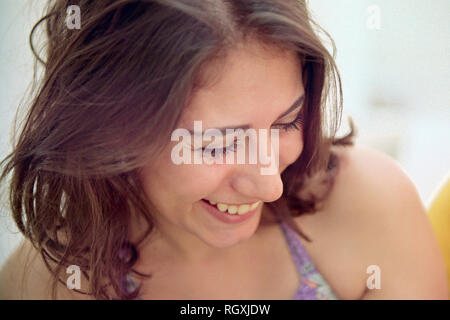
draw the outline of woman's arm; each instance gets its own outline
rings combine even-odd
[[[46,295],[44,293],[48,284],[48,274],[40,267],[44,266],[39,263],[38,253],[28,240],[23,239],[19,245],[15,250],[8,258],[0,270],[0,299],[4,300],[39,299],[47,299]]]
[[[23,240],[18,247],[5,262],[0,271],[0,300],[36,300],[52,300],[51,290],[53,282],[52,276],[46,266],[39,252],[34,248],[29,240]],[[57,299],[60,300],[92,299],[91,296],[80,294],[70,290],[62,284],[58,282],[57,287]],[[81,277],[82,288],[85,290],[88,286]]]
[[[350,149],[347,159],[352,169],[347,173],[350,177],[348,181],[352,181],[353,199],[355,200],[354,213],[362,216],[357,219],[364,235],[361,256],[365,264],[379,266],[381,289],[367,288],[361,299],[448,299],[448,292],[445,267],[441,252],[430,222],[414,184],[396,162],[382,153],[363,146],[357,146]],[[372,275],[367,273],[367,279]]]

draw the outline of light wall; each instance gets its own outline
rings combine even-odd
[[[376,1],[360,0],[309,0],[310,7],[317,20],[334,38],[337,48],[337,62],[343,79],[344,105],[346,112],[354,118],[360,131],[359,141],[386,152],[398,160],[415,184],[424,202],[428,205],[435,189],[450,171],[450,62],[449,58],[450,46],[450,1],[444,0],[423,1],[417,0],[380,0]],[[373,22],[378,13],[380,19],[379,30]]]

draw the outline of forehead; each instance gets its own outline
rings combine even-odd
[[[257,43],[248,43],[230,50],[225,57],[215,60],[202,70],[204,78],[212,79],[210,84],[200,88],[193,93],[182,117],[183,122],[198,120],[220,124],[240,124],[235,122],[241,118],[246,120],[258,117],[262,114],[268,117],[276,117],[293,103],[303,91],[300,60],[297,53],[273,47],[262,46]]]

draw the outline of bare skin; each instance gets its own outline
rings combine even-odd
[[[276,201],[282,194],[283,186],[280,174],[301,155],[303,148],[302,130],[280,130],[279,144],[279,173],[271,175],[260,175],[258,165],[214,165],[176,166],[170,159],[171,144],[158,159],[142,169],[141,174],[144,190],[159,212],[155,217],[159,236],[153,237],[139,248],[140,258],[134,268],[143,273],[150,273],[154,276],[145,282],[141,293],[142,299],[292,299],[301,282],[280,227],[265,206],[261,206],[253,216],[243,223],[232,225],[226,224],[205,213],[201,206],[202,199],[233,204]],[[394,161],[378,152],[362,147],[337,150],[341,159],[341,167],[332,191],[321,210],[312,215],[299,216],[296,221],[301,228],[314,242],[310,243],[301,240],[316,266],[338,296],[343,299],[446,298],[447,293],[444,263],[422,204],[412,183]],[[205,128],[215,128],[247,125],[260,129],[279,128],[295,120],[301,106],[284,116],[283,112],[304,93],[298,59],[296,54],[263,49],[249,42],[230,53],[226,60],[210,69],[213,74],[223,72],[214,84],[196,92],[182,118],[181,125],[188,128],[196,120],[202,120]],[[39,257],[31,263],[32,268],[24,270],[23,255],[31,246],[27,244],[11,257],[1,272],[1,296],[7,298],[49,298],[50,277]],[[381,268],[382,289],[367,291],[367,267],[371,265],[377,265]],[[89,298],[72,292],[61,284],[61,299]],[[140,223],[132,219],[130,235],[139,234]],[[24,288],[20,288],[20,278],[25,273],[29,276]]]
[[[371,149],[357,146],[353,148],[340,150],[342,166],[332,192],[321,210],[312,215],[299,216],[296,220],[303,231],[314,240],[311,244],[302,240],[316,267],[341,299],[447,299],[447,290],[444,264],[431,228],[413,185],[393,160]],[[295,268],[283,235],[268,211],[253,238],[254,242],[248,241],[247,254],[237,253],[234,262],[214,261],[202,267],[198,265],[173,265],[163,273],[157,272],[167,266],[161,261],[160,266],[153,264],[154,278],[145,284],[142,293],[142,299],[180,298],[237,299],[291,299],[301,281]],[[27,252],[35,250],[26,242],[24,246],[17,249],[0,271],[1,299],[50,299],[50,277],[39,257],[30,261],[26,279],[21,289],[20,280],[24,272],[24,258]],[[382,290],[368,290],[366,286],[366,267],[372,264],[379,264],[382,274]],[[58,299],[89,299],[90,297],[74,293],[62,285],[58,289]],[[385,190],[379,189],[377,183],[383,183]],[[200,283],[192,280],[204,279]]]

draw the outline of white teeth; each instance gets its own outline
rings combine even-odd
[[[228,213],[232,214],[236,214],[238,210],[238,206],[230,205],[232,206],[228,206]]]
[[[249,210],[250,212],[250,205],[241,205],[240,207],[239,205],[238,214],[240,214],[241,215],[247,213]]]
[[[235,205],[229,205],[222,203],[217,203],[213,201],[208,200],[212,205],[216,205],[219,211],[223,212],[227,211],[228,213],[232,215],[237,214],[242,215],[247,213],[250,211],[254,210],[259,205],[261,201],[258,201],[252,204],[245,204],[237,206]]]
[[[253,210],[258,206],[260,202],[258,201],[254,203],[250,206],[250,210]]]
[[[226,204],[219,203],[218,205],[217,203],[217,208],[222,212],[226,211],[228,207]]]

